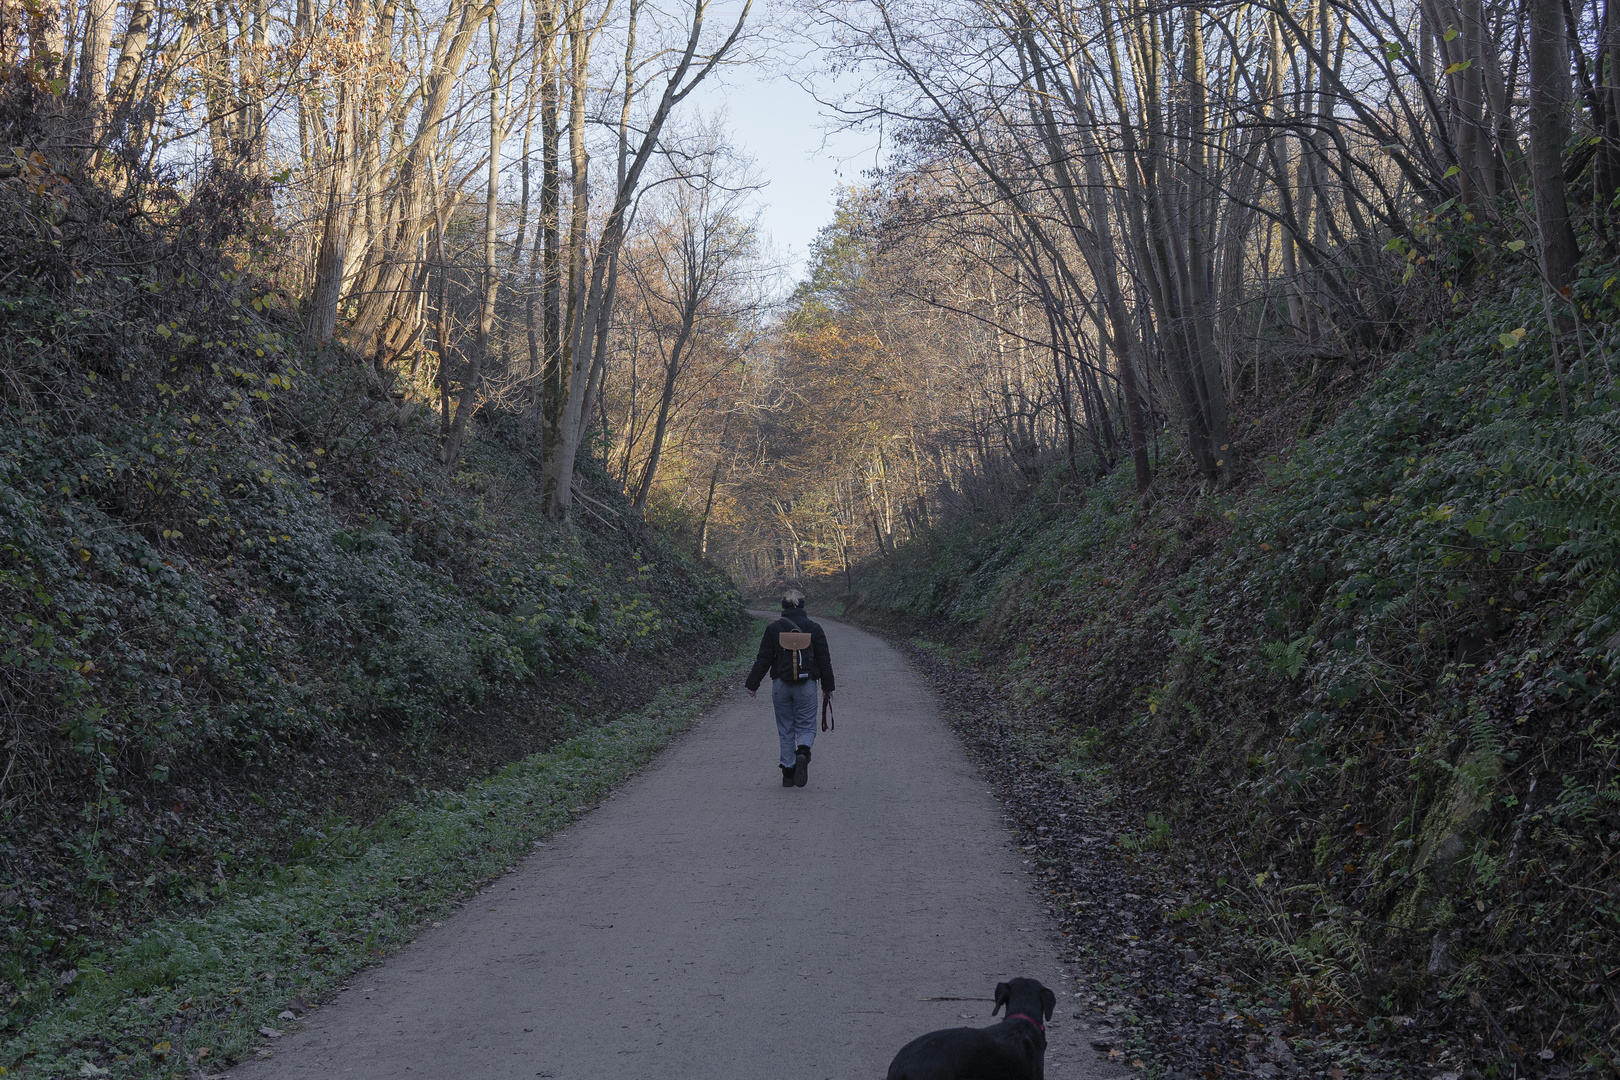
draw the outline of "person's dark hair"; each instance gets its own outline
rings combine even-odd
[[[803,592],[796,588],[790,588],[785,590],[782,596],[782,609],[804,608],[806,598]]]

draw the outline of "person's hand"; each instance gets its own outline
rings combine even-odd
[[[823,699],[829,700],[833,697],[834,691],[823,691]]]
[[[751,698],[756,697],[756,691],[752,689],[749,689],[748,692]]]

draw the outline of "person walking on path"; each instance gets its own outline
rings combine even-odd
[[[772,680],[772,696],[780,742],[780,763],[783,787],[806,787],[812,745],[815,739],[819,684],[821,694],[830,700],[836,686],[824,628],[809,618],[804,609],[805,595],[797,589],[787,589],[782,598],[782,616],[767,627],[745,686],[753,697],[768,672]]]

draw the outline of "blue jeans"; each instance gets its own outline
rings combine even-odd
[[[780,740],[781,764],[784,768],[793,768],[796,760],[796,746],[812,746],[815,738],[818,704],[818,681],[811,678],[795,681],[773,679],[772,698]]]

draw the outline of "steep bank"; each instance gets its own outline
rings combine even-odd
[[[286,298],[251,244],[251,207],[213,206],[203,197],[159,226],[148,206],[55,171],[41,158],[4,177],[5,228],[0,229],[0,606],[7,615],[0,655],[0,936],[6,1035],[72,993],[104,957],[156,917],[208,910],[282,861],[327,853],[423,790],[461,785],[649,699],[660,685],[730,651],[739,623],[734,589],[715,571],[640,522],[589,468],[578,480],[591,508],[573,529],[549,523],[541,511],[532,435],[510,414],[486,408],[458,470],[438,464],[438,418],[410,392],[411,371],[375,369],[343,351],[300,346]]]
[[[1607,270],[1582,276],[1575,293],[1591,321],[1558,370],[1533,278],[1508,272],[1501,287],[1375,374],[1340,417],[1318,435],[1293,441],[1313,413],[1304,394],[1265,414],[1237,416],[1248,435],[1235,447],[1253,467],[1232,491],[1162,480],[1158,502],[1141,512],[1124,474],[1079,487],[1048,475],[1009,516],[966,511],[865,574],[849,603],[852,615],[905,628],[934,659],[951,659],[969,735],[1026,819],[1059,909],[1118,1000],[1130,1001],[1136,1047],[1174,1075],[1224,1075],[1237,1069],[1313,1075],[1342,1065],[1395,1073],[1560,1075],[1614,1071],[1620,823],[1613,659],[1620,588],[1613,339],[1614,279]],[[1095,874],[1113,875],[1101,900]]]

